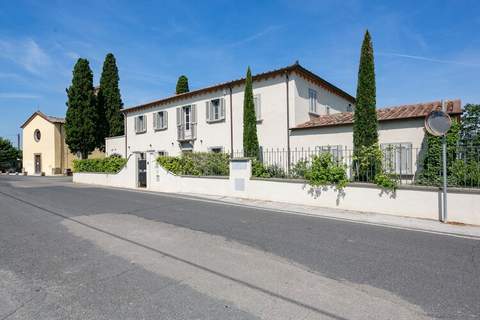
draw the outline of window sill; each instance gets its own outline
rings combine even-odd
[[[154,130],[155,132],[160,131],[164,131],[168,129],[168,127],[163,127],[165,128],[155,128]]]
[[[144,134],[148,131],[145,130],[145,131],[136,132],[136,134]]]
[[[225,118],[221,118],[223,119],[211,120],[207,120],[207,123],[215,123],[224,122],[225,120]]]
[[[321,115],[318,113],[309,111],[309,115],[316,117],[319,117]]]
[[[259,124],[263,123],[263,119],[258,119],[257,118],[256,123]]]

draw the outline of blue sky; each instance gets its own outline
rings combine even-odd
[[[480,0],[367,1],[354,0],[300,1],[101,1],[2,1],[0,8],[0,136],[14,139],[23,121],[38,108],[46,114],[60,116],[65,114],[66,89],[70,84],[73,65],[79,56],[89,59],[97,84],[105,55],[109,52],[115,53],[120,73],[120,86],[125,107],[172,94],[179,74],[187,74],[192,89],[241,77],[249,64],[254,73],[282,67],[299,60],[302,65],[350,93],[355,94],[359,53],[364,31],[368,28],[373,36],[376,63],[378,107],[435,100],[443,98],[461,98],[463,103],[480,102]]]

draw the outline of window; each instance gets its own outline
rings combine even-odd
[[[196,109],[196,105],[192,104],[187,106],[179,107],[176,110],[177,135],[178,140],[181,141],[194,140],[196,137],[196,122],[197,116]]]
[[[146,127],[146,116],[144,115],[140,115],[135,118],[135,130],[137,134],[146,132],[147,128]]]
[[[159,156],[166,156],[169,154],[165,151],[158,151],[157,154]]]
[[[225,107],[224,98],[217,98],[206,102],[206,118],[207,122],[213,122],[220,121],[225,119]]]
[[[155,113],[153,119],[153,126],[155,130],[162,130],[167,129],[168,125],[168,115],[167,111],[162,111]]]
[[[353,110],[352,105],[350,104],[348,104],[347,108],[347,112],[352,112]]]
[[[383,153],[383,164],[387,172],[402,175],[412,175],[412,143],[385,143],[380,145]]]
[[[322,153],[328,153],[332,154],[333,158],[333,160],[337,162],[341,162],[343,159],[343,146],[341,145],[327,145],[325,146],[318,146],[316,147],[316,151],[321,154]]]
[[[191,121],[190,112],[190,108],[186,108],[184,109],[185,123],[185,130],[190,130]]]
[[[330,115],[330,106],[326,106],[326,115]]]
[[[317,93],[315,90],[311,89],[309,89],[309,112],[311,113],[318,114],[317,111]]]
[[[41,138],[41,133],[39,129],[36,129],[34,132],[34,140],[37,142],[39,142]]]
[[[256,94],[254,97],[254,103],[256,119],[257,121],[261,121],[262,120],[261,115],[261,96],[260,94]]]
[[[210,147],[209,150],[210,152],[215,153],[222,153],[223,151],[223,147]]]

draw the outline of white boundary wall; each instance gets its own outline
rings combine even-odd
[[[136,188],[137,184],[136,178],[137,166],[137,159],[136,155],[132,154],[128,159],[126,164],[119,172],[115,174],[97,173],[73,173],[73,183],[80,183],[97,185],[117,187],[130,188]]]
[[[298,181],[274,180],[250,179],[251,165],[249,160],[239,159],[230,163],[230,177],[198,177],[178,176],[168,172],[154,161],[149,161],[148,170],[148,190],[160,192],[215,195],[246,198],[254,200],[261,200],[292,203],[296,204],[386,214],[409,217],[438,220],[440,215],[441,202],[441,192],[432,188],[415,187],[398,189],[395,194],[386,193],[371,185],[349,185],[341,193],[332,187],[318,188],[313,188],[304,182]],[[448,221],[480,225],[480,192],[460,192],[456,191],[448,193]],[[74,182],[128,188],[136,188],[136,156],[131,156],[126,167],[117,174],[79,173],[74,173]]]

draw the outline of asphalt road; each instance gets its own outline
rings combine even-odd
[[[480,319],[480,241],[320,218],[286,214],[172,196],[71,184],[66,178],[0,176],[0,319],[287,319],[390,319],[427,317],[451,319]]]

